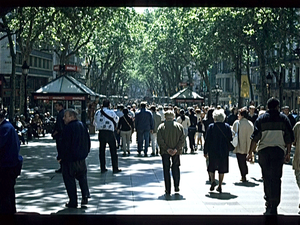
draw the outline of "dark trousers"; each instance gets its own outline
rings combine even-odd
[[[106,168],[106,164],[105,153],[106,144],[108,143],[110,149],[113,172],[114,171],[118,170],[118,160],[116,144],[116,140],[113,131],[105,130],[99,130],[99,132],[98,139],[100,143],[99,152],[100,168],[103,172]]]
[[[168,154],[163,154],[162,157],[163,169],[165,185],[165,189],[166,193],[171,193],[171,184],[170,169],[171,167],[174,184],[174,187],[179,187],[180,177],[180,168],[179,170],[180,163],[180,159],[178,154],[172,156]],[[172,166],[171,163],[171,159],[172,161]]]
[[[278,147],[269,147],[258,151],[258,154],[259,157],[258,161],[260,166],[261,166],[263,178],[265,198],[267,208],[276,209],[280,202],[281,192],[281,183],[282,171],[284,160],[284,151]]]
[[[70,200],[69,199],[69,204],[75,206],[73,205],[77,206],[77,194],[76,183],[75,179],[79,180],[79,184],[81,191],[82,197],[85,198],[90,197],[87,180],[87,169],[86,165],[85,160],[78,160],[80,161],[70,162],[62,162],[62,174],[66,189]]]
[[[56,142],[56,146],[58,154],[62,152],[63,148],[62,150],[63,146],[62,139],[61,137],[57,137]],[[61,167],[61,162],[60,164],[60,169]]]
[[[240,171],[242,177],[245,177],[248,173],[248,169],[246,159],[247,154],[243,154],[237,153],[236,155],[238,163],[238,164]]]
[[[21,168],[21,164],[20,166],[7,168],[0,168],[0,214],[12,214],[16,213],[15,198],[15,192],[14,188],[16,181],[17,176],[20,174]]]
[[[195,143],[195,139],[196,129],[188,129],[188,133],[190,148],[192,152],[194,151]]]

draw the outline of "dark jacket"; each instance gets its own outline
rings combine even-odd
[[[129,116],[124,114],[124,116],[120,117],[120,119],[118,125],[118,129],[120,129],[122,131],[127,131],[132,130],[133,133],[134,129],[134,124],[132,118]]]
[[[57,158],[62,160],[63,161],[73,162],[85,159],[90,151],[91,143],[89,134],[86,127],[84,126],[82,122],[77,120],[73,120],[66,125],[63,131],[62,140],[63,144],[63,148],[61,152],[59,154]]]
[[[149,130],[149,131],[154,129],[154,122],[153,117],[151,111],[148,110],[142,107],[140,111],[136,113],[135,118],[135,127],[137,131],[140,130]]]
[[[15,129],[11,123],[5,120],[0,124],[0,169],[3,168],[14,167],[20,164],[23,160],[22,156],[19,155],[20,149],[20,142],[17,134],[15,130]]]
[[[190,121],[190,125],[191,123],[190,127],[195,127],[196,129],[197,121],[197,116],[194,115],[196,114],[191,114],[190,116],[189,114]]]
[[[206,133],[204,149],[204,154],[208,154],[210,158],[220,158],[227,157],[229,154],[228,143],[233,140],[232,139],[232,135],[230,126],[226,123],[218,122],[214,123],[211,123],[208,128]]]
[[[65,126],[63,119],[64,115],[64,109],[60,110],[57,116],[56,121],[54,128],[55,129],[53,130],[58,132],[55,136],[54,138],[57,139],[61,139],[62,137],[62,133]]]

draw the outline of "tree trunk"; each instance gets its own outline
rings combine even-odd
[[[14,50],[14,44],[13,42],[11,33],[9,29],[6,29],[9,31],[7,32],[10,50],[10,54],[12,59],[12,72],[10,77],[11,93],[10,99],[9,114],[9,120],[12,121],[15,113],[15,109],[16,101],[15,103],[16,97],[16,54]],[[8,28],[7,23],[5,16],[3,16],[2,19],[4,26]]]

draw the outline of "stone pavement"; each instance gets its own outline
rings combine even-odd
[[[61,174],[57,174],[53,171],[59,167],[55,159],[56,155],[55,141],[51,139],[50,134],[45,137],[33,140],[27,145],[22,145],[21,154],[24,159],[23,171],[18,179],[15,188],[16,192],[17,212],[38,213],[44,215],[59,215],[63,214],[74,215],[130,215],[188,215],[192,216],[199,215],[223,215],[227,216],[236,215],[262,215],[264,211],[263,186],[259,164],[249,164],[248,182],[240,183],[240,174],[235,154],[231,153],[229,160],[229,173],[225,174],[222,194],[215,191],[209,191],[210,186],[203,152],[198,150],[196,154],[186,154],[181,156],[181,178],[179,195],[172,194],[170,199],[164,199],[164,185],[161,158],[160,156],[150,157],[137,157],[135,140],[132,144],[130,157],[122,157],[122,152],[119,152],[119,166],[123,172],[116,174],[112,174],[111,162],[108,147],[106,152],[108,173],[100,174],[98,154],[98,144],[97,135],[91,135],[92,149],[87,159],[88,173],[88,180],[91,196],[89,203],[86,207],[80,207],[76,209],[69,209],[64,206],[68,200]],[[281,203],[278,208],[278,213],[282,215],[298,216],[299,192],[295,179],[291,164],[285,164],[283,168]],[[80,204],[81,196],[80,189],[78,188],[78,201]],[[150,147],[147,153],[152,153]]]

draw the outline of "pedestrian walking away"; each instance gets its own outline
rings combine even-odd
[[[224,174],[229,172],[228,164],[229,158],[228,160],[229,154],[229,143],[232,139],[232,134],[230,126],[224,122],[226,117],[225,113],[222,109],[218,110],[217,109],[213,111],[213,115],[214,123],[210,124],[208,127],[205,140],[204,149],[204,157],[209,160],[207,171],[209,172],[211,183],[210,191],[213,191],[217,184],[215,180],[215,171],[218,170],[219,176],[219,184],[216,190],[221,193],[222,191],[222,185]]]
[[[154,123],[152,113],[147,109],[146,108],[146,102],[141,102],[141,107],[140,111],[136,112],[135,119],[135,127],[137,132],[138,146],[138,156],[141,156],[141,153],[143,149],[143,141],[144,143],[144,156],[147,157],[148,155],[147,153],[149,145],[150,132],[153,132],[154,127]]]
[[[160,150],[160,154],[162,158],[163,170],[165,186],[165,191],[166,197],[169,197],[171,193],[171,184],[170,169],[171,167],[174,185],[175,192],[179,192],[180,176],[180,168],[179,170],[180,162],[180,154],[182,153],[182,149],[184,145],[184,141],[185,137],[184,133],[183,126],[177,122],[174,121],[175,114],[169,110],[165,114],[165,122],[161,124],[158,128],[157,135],[157,139]],[[172,164],[170,163],[172,159]]]
[[[123,156],[126,156],[126,152],[129,156],[130,154],[130,142],[132,134],[134,130],[134,123],[132,118],[129,114],[128,112],[129,112],[127,108],[124,108],[123,110],[123,114],[124,114],[120,119],[118,125],[117,133],[120,133],[121,139],[122,137],[122,142]]]
[[[94,125],[99,132],[98,137],[99,143],[100,141],[99,152],[99,156],[101,173],[103,173],[107,172],[105,154],[106,144],[108,144],[110,149],[112,165],[113,173],[117,173],[122,171],[118,168],[118,159],[116,143],[116,139],[114,133],[115,130],[118,122],[119,122],[119,118],[115,113],[114,111],[109,108],[110,106],[110,101],[106,99],[104,99],[102,105],[102,109],[99,109],[95,114],[94,121]]]
[[[266,203],[265,204],[266,208],[265,215],[277,215],[277,208],[280,202],[281,192],[281,182],[283,163],[290,161],[291,144],[293,143],[294,139],[293,131],[289,120],[287,116],[279,112],[279,107],[280,103],[278,99],[274,98],[270,98],[267,103],[268,109],[265,113],[258,117],[254,125],[254,131],[251,137],[251,141],[249,153],[246,160],[253,161],[252,154],[255,150],[258,143],[258,161],[261,168],[263,179],[265,199]]]
[[[16,182],[16,178],[20,175],[23,159],[21,155],[19,155],[20,149],[20,143],[17,132],[11,123],[6,120],[6,111],[0,108],[0,214],[3,215],[13,214],[16,213],[15,191],[14,188]]]
[[[154,105],[153,104],[150,108],[150,109],[152,113],[154,125],[153,127],[153,131],[151,133],[150,131],[151,143],[152,151],[151,156],[158,156],[158,149],[157,136],[157,132],[158,126],[162,123],[161,120],[161,116],[156,110],[156,106]]]

